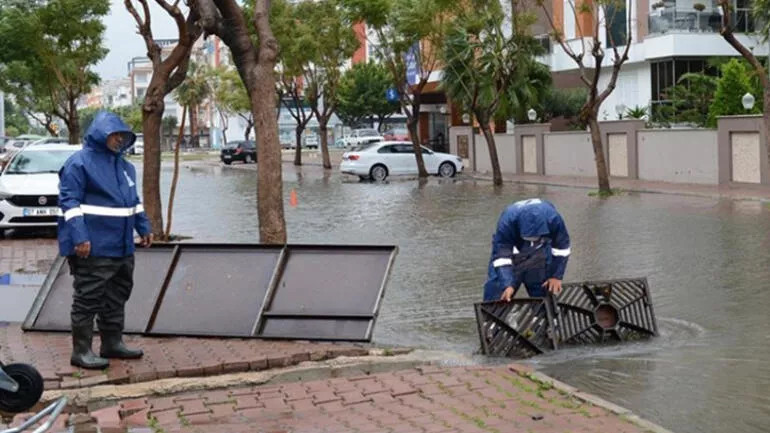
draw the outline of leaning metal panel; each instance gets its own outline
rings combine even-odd
[[[475,308],[482,354],[524,358],[568,345],[580,345],[630,341],[648,338],[657,335],[658,328],[646,279],[623,279],[600,282],[588,282],[565,284],[559,296],[553,297],[526,299],[515,299],[510,302],[488,302],[476,304]]]
[[[148,323],[159,291],[163,283],[166,271],[171,263],[173,248],[160,246],[150,249],[142,249],[135,257],[134,287],[130,298],[126,305],[125,333],[143,333]],[[73,280],[68,264],[64,258],[60,257],[55,261],[35,303],[30,313],[34,317],[28,317],[24,328],[42,331],[70,331],[70,311],[72,303],[73,289]]]
[[[148,334],[177,335],[224,335],[248,337],[252,334],[257,313],[262,307],[266,293],[281,252],[282,247],[265,247],[259,246],[227,247],[181,246],[179,255],[153,321],[148,330]]]
[[[127,330],[148,335],[173,335],[369,341],[397,250],[395,246],[289,245],[281,246],[239,244],[159,244],[149,249],[139,248],[136,253],[135,288],[126,307]],[[69,316],[72,293],[72,282],[68,266],[62,257],[55,262],[24,323],[24,330],[47,331],[70,331]]]
[[[316,339],[337,339],[338,334],[344,335],[346,340],[370,341],[373,326],[385,285],[396,251],[395,247],[343,247],[318,246],[314,247],[289,247],[284,271],[277,285],[278,289],[269,300],[262,317],[263,322],[258,328],[258,335],[265,337]]]

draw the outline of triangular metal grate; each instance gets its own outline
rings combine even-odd
[[[646,279],[623,279],[608,281],[565,284],[559,296],[541,298],[515,299],[510,302],[495,301],[475,304],[475,308],[482,353],[487,355],[526,358],[567,345],[579,345],[634,341],[655,336],[659,333]]]

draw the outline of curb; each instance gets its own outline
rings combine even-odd
[[[269,370],[193,378],[173,378],[123,385],[100,385],[88,388],[52,390],[45,392],[38,405],[42,407],[63,396],[68,396],[70,409],[85,409],[92,411],[111,406],[121,400],[150,396],[157,397],[188,392],[217,390],[233,387],[242,387],[357,376],[389,372],[412,368],[430,362],[421,360],[407,354],[384,356],[375,349],[370,351],[369,355],[357,357],[341,357],[324,361],[306,361],[294,366]]]
[[[592,394],[580,391],[579,389],[560,381],[540,372],[534,371],[531,367],[519,364],[510,364],[509,370],[538,383],[549,385],[558,391],[584,402],[604,409],[641,428],[653,433],[672,433],[671,431],[642,418],[634,413],[630,410],[610,402]]]
[[[618,188],[623,192],[628,192],[650,194],[656,194],[719,199],[728,199],[736,201],[756,201],[766,203],[770,203],[770,198],[755,196],[741,196],[737,197],[718,193],[708,193],[677,191],[670,191],[642,188]],[[592,186],[579,185],[568,183],[562,183],[546,180],[542,181],[507,179],[503,178],[504,183],[527,185],[560,187],[590,190],[595,190],[596,188]],[[468,177],[475,180],[492,182],[494,178],[468,172]]]

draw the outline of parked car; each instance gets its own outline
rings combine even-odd
[[[409,141],[410,139],[408,129],[404,127],[394,127],[384,132],[383,136],[385,141]]]
[[[69,157],[77,151],[81,149],[81,145],[55,144],[42,144],[27,147],[15,154],[0,175],[0,235],[5,229],[23,227],[55,226],[59,215],[58,200],[58,187],[59,183],[58,172]]]
[[[369,143],[383,141],[384,139],[377,130],[373,129],[358,129],[353,131],[349,136],[343,138],[346,147],[354,147]]]
[[[37,135],[25,134],[26,135],[21,135],[6,142],[5,147],[5,151],[0,156],[0,167],[4,167],[13,157],[15,154],[26,146],[45,138]]]
[[[358,175],[361,179],[372,179],[376,181],[383,181],[390,175],[414,175],[418,174],[413,144],[407,141],[386,141],[364,145],[350,152],[344,153],[340,167],[340,171],[344,174]],[[421,146],[426,169],[431,174],[448,178],[453,177],[463,170],[462,159],[455,155],[436,152]]]
[[[226,147],[222,148],[220,155],[220,159],[224,164],[229,165],[234,161],[241,161],[247,164],[252,163],[257,161],[257,154],[256,143],[252,141],[234,141],[228,143]]]
[[[33,141],[30,145],[53,144],[69,144],[69,140],[68,138],[58,137],[46,137],[41,139]]]
[[[142,155],[144,152],[144,146],[143,139],[139,138],[137,138],[131,150],[131,153],[135,155]]]

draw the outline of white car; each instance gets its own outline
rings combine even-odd
[[[138,155],[142,155],[144,152],[144,144],[142,140],[138,138],[135,142],[131,151],[132,154]]]
[[[343,138],[346,147],[354,147],[374,142],[384,141],[384,137],[375,129],[359,129],[352,131],[351,135]]]
[[[58,172],[65,162],[72,154],[81,149],[81,145],[53,144],[43,144],[27,147],[16,154],[6,166],[0,175],[0,235],[3,229],[25,227],[55,226],[59,215],[58,198],[58,187],[59,183]]]
[[[387,141],[367,144],[344,154],[339,169],[344,174],[358,175],[362,180],[371,178],[376,181],[383,181],[390,175],[414,175],[418,173],[413,144],[406,141]],[[458,173],[462,172],[463,166],[462,159],[455,155],[436,152],[421,146],[426,170],[431,174],[443,177],[453,177]]]

